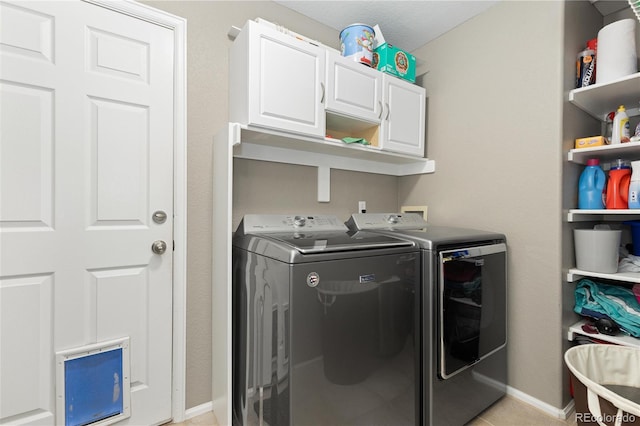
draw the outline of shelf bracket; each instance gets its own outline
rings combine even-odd
[[[317,196],[318,202],[330,202],[330,175],[331,169],[326,166],[318,166],[317,187]]]

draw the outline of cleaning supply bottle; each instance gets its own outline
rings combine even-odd
[[[613,124],[611,144],[618,144],[624,142],[629,142],[630,138],[630,128],[629,119],[624,105],[620,105],[613,120]]]
[[[587,165],[580,176],[579,180],[578,203],[578,209],[604,209],[603,196],[603,192],[606,180],[606,176],[599,163],[599,159],[588,159]]]
[[[628,209],[628,200],[631,171],[629,164],[624,161],[619,159],[612,162],[606,187],[606,200],[605,204],[607,209]]]
[[[636,161],[631,162],[632,173],[629,186],[628,207],[630,209],[640,209],[640,160]]]
[[[579,53],[577,57],[576,68],[576,88],[585,87],[596,83],[596,54],[597,38],[588,41],[586,49]]]

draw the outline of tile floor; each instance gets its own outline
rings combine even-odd
[[[530,405],[512,397],[506,396],[495,404],[482,413],[475,419],[468,424],[468,426],[575,426],[576,424],[573,415],[565,421],[560,419],[555,418],[540,410]],[[189,426],[219,426],[213,413],[209,412],[174,425]]]

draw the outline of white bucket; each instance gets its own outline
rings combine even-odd
[[[621,230],[597,229],[574,229],[574,236],[576,265],[578,269],[586,271],[604,273],[616,273],[618,268],[618,250],[621,238]]]

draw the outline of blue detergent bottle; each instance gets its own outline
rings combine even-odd
[[[588,159],[587,164],[579,179],[578,204],[578,209],[604,209],[603,192],[606,180],[606,176],[599,164],[599,159]]]

